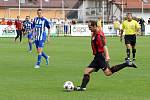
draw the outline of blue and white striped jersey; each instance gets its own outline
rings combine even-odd
[[[41,40],[45,41],[46,39],[46,34],[45,30],[46,26],[49,30],[50,27],[49,23],[47,19],[43,17],[41,18],[37,17],[35,18],[34,19],[33,23],[33,27],[35,30],[35,35],[36,33],[35,38],[37,40]]]
[[[24,21],[24,27],[26,32],[30,31],[32,28],[32,23],[30,21],[26,21],[25,23]]]

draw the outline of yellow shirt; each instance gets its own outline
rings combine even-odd
[[[97,26],[99,30],[102,30],[102,27],[101,20],[98,20],[97,22]]]
[[[97,22],[97,26],[99,27],[103,26],[101,24],[101,20],[98,20]]]
[[[137,34],[137,30],[141,27],[140,26],[137,21],[133,20],[129,22],[130,21],[126,20],[122,23],[122,28],[124,31],[125,35],[132,35]]]
[[[114,24],[114,29],[119,29],[120,27],[120,22],[119,21],[115,21]]]

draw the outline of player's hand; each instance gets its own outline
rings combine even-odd
[[[106,56],[106,61],[110,62],[108,61],[110,61],[110,57],[108,56]]]

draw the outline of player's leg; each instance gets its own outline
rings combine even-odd
[[[108,67],[103,70],[103,71],[106,76],[109,76],[116,72],[117,72],[125,68],[126,67],[131,67],[136,68],[136,66],[132,64],[130,65],[129,65],[126,63],[121,63],[123,64],[119,64],[114,66],[110,68]]]
[[[32,41],[29,37],[28,39],[29,51],[30,52],[32,52]]]
[[[43,50],[40,52],[42,57],[44,57],[46,61],[46,65],[50,64],[49,63],[49,56],[45,54]],[[39,45],[42,49],[44,46],[44,42],[46,41],[40,41]]]
[[[16,29],[17,35],[15,38],[15,43],[16,41],[19,36],[19,31],[17,30]]]
[[[38,47],[37,50],[38,56],[37,61],[35,67],[36,68],[40,68],[40,66],[42,55],[42,48]]]
[[[125,59],[126,61],[130,61],[130,51],[132,47],[131,44],[132,39],[131,41],[131,36],[127,35],[126,34],[124,38],[125,38],[126,51],[127,57]]]
[[[49,63],[49,56],[47,55],[43,52],[42,53],[43,58],[44,57],[46,61],[46,65],[50,64]]]
[[[81,85],[76,87],[75,90],[78,91],[85,91],[86,89],[86,87],[90,79],[90,75],[95,69],[96,68],[92,68],[86,67],[88,68],[85,68],[83,77],[82,82],[82,84]]]
[[[83,88],[87,88],[86,87],[90,79],[90,75],[94,70],[94,68],[85,68],[84,75],[82,81],[81,87]]]
[[[121,70],[130,65],[126,64],[128,63],[123,63],[121,64],[115,65],[110,68],[110,70],[112,73],[112,74]]]
[[[96,72],[101,68],[100,65],[101,67],[100,63],[101,65],[100,61],[102,60],[105,60],[104,56],[102,56],[101,52],[100,54],[96,54],[94,58],[94,59],[87,68],[85,68],[83,77],[82,82],[82,83],[79,87],[78,86],[76,90],[78,91],[82,91],[86,90],[86,87],[90,79],[90,75],[92,72]]]
[[[130,44],[126,44],[126,50],[127,58],[126,56],[127,60],[130,60],[130,54],[131,50],[130,52],[131,48],[132,48]]]
[[[20,43],[22,40],[22,30],[19,30],[20,39]]]
[[[42,49],[43,49],[41,45],[40,46],[40,41],[35,40],[35,43],[38,55],[36,64],[34,68],[40,68],[40,66],[42,55]]]
[[[133,56],[132,60],[134,61],[135,60],[136,48],[135,49],[136,43],[136,35],[133,35],[132,44],[131,42],[132,48],[132,58]]]
[[[32,38],[32,33],[28,33],[28,37],[27,35],[28,39],[29,51],[30,52],[32,52],[32,40],[33,36]]]
[[[135,46],[132,46],[132,58],[133,56],[132,60],[135,61],[136,57],[135,59],[136,50]]]

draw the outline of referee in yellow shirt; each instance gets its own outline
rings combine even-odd
[[[131,59],[130,61],[130,51],[132,48],[132,61],[136,60],[135,59],[136,47],[135,49],[136,41],[136,35],[140,29],[140,26],[137,21],[132,19],[132,13],[127,13],[127,20],[126,20],[122,23],[121,38],[120,38],[122,42],[122,34],[124,33],[125,36],[124,37],[126,48],[127,58],[126,56],[125,60],[130,63]]]

